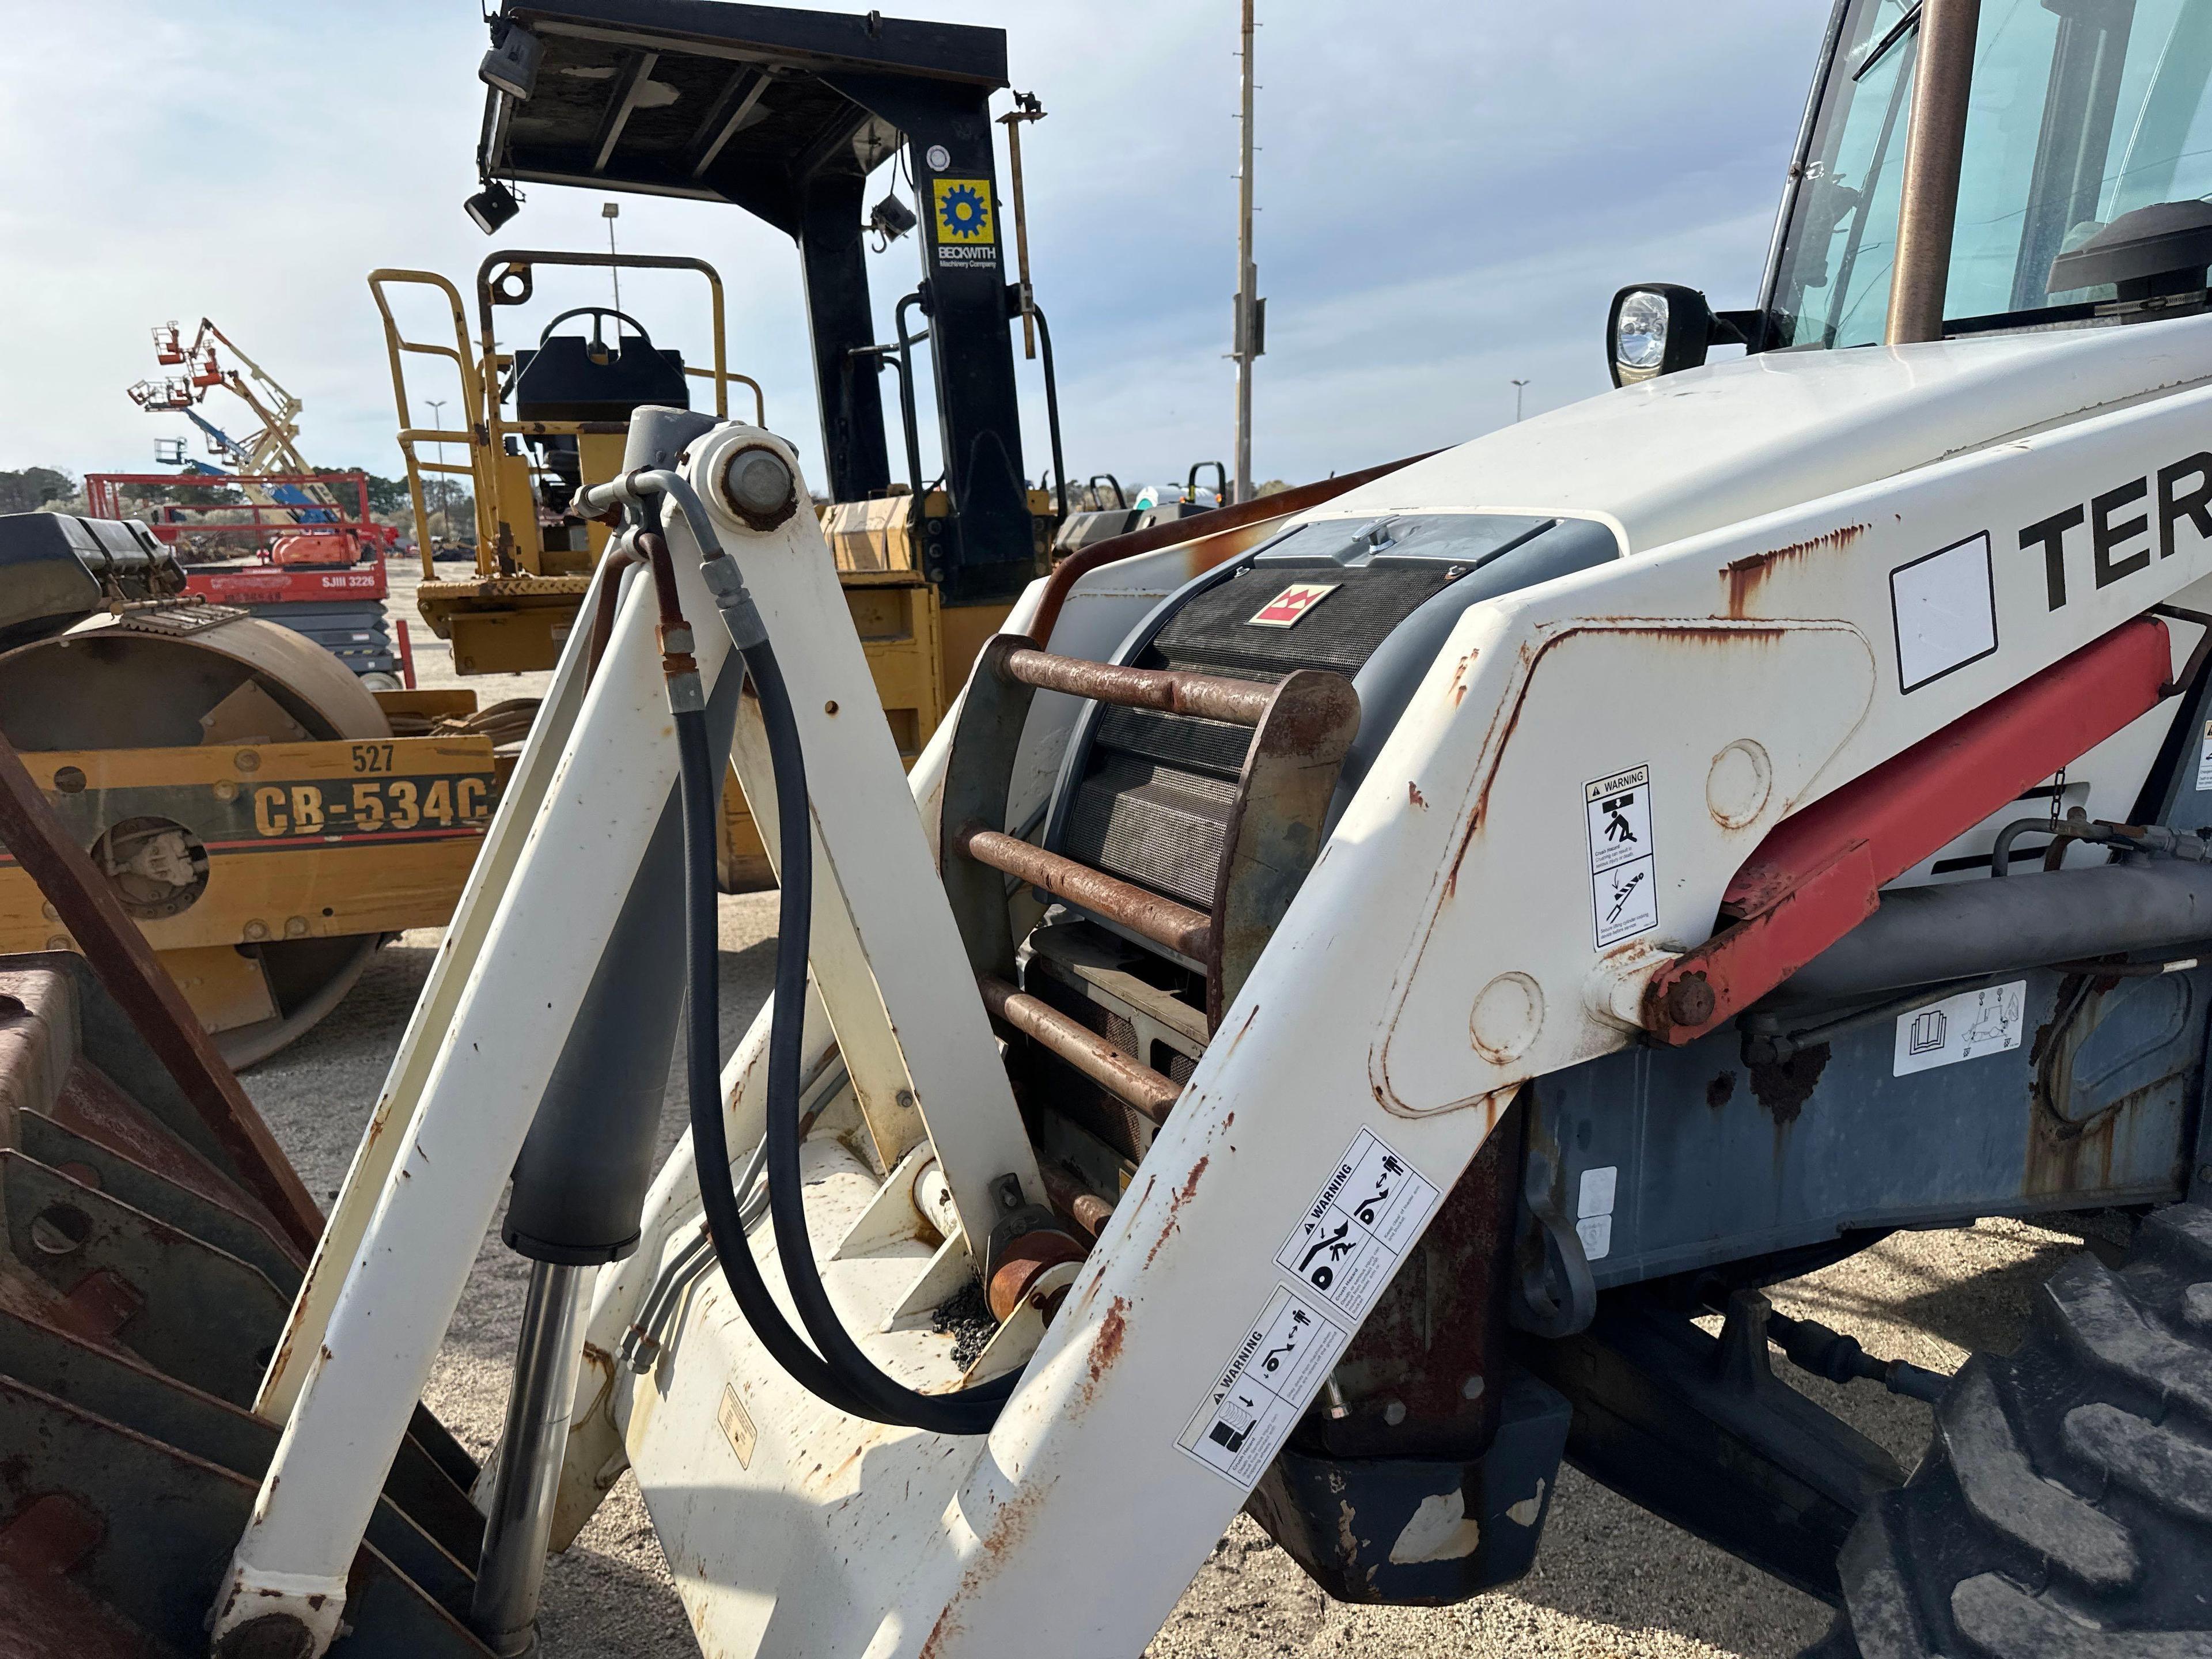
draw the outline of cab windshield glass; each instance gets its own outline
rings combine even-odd
[[[2212,110],[2206,90],[2212,64],[2212,0],[1984,0],[1980,17],[1945,314],[1953,320],[1998,319],[2112,297],[2110,287],[2048,293],[2051,263],[2122,214],[2154,204],[2212,198]],[[1886,322],[1917,34],[1917,0],[1852,0],[1815,120],[1806,172],[1785,233],[1773,295],[1775,345],[1838,347],[1879,342]]]

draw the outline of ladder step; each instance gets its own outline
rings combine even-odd
[[[1209,961],[1212,927],[1209,916],[1157,894],[1023,841],[970,821],[954,837],[954,848],[971,859],[1123,926],[1195,963]]]
[[[1182,1090],[1172,1079],[1125,1054],[1101,1036],[1037,998],[995,975],[978,975],[978,982],[989,1012],[1032,1039],[1157,1125],[1164,1123]]]
[[[1255,727],[1263,717],[1275,693],[1275,685],[1183,672],[1146,670],[1065,657],[1035,649],[1014,650],[1003,659],[1002,672],[1015,682],[1112,704],[1159,711]]]

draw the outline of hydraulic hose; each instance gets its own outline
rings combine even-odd
[[[865,1402],[864,1416],[940,1433],[970,1434],[988,1432],[1018,1379],[1015,1374],[950,1395],[926,1395],[907,1388],[876,1367],[847,1331],[823,1286],[805,1218],[799,1102],[811,910],[811,826],[802,747],[789,696],[771,644],[763,640],[739,647],[761,708],[775,781],[781,848],[779,934],[775,1005],[769,1048],[767,1164],[771,1218],[785,1279],[802,1324],[839,1380]]]
[[[908,1389],[873,1364],[845,1328],[823,1286],[806,1225],[800,1162],[804,1014],[807,996],[812,902],[811,825],[801,743],[787,689],[752,601],[689,488],[669,473],[629,475],[617,486],[631,502],[647,494],[673,496],[707,554],[702,572],[758,697],[772,762],[781,848],[778,949],[769,1046],[765,1147],[769,1209],[783,1279],[811,1346],[786,1321],[752,1255],[738,1188],[732,1177],[720,1079],[718,941],[714,848],[721,772],[713,755],[698,688],[670,682],[682,787],[685,847],[687,996],[686,1078],[696,1171],[710,1238],[735,1300],[769,1356],[808,1391],[848,1414],[937,1433],[987,1433],[1018,1382],[1018,1372],[951,1395],[927,1395]],[[655,537],[647,550],[666,556]]]
[[[720,801],[704,710],[676,714],[685,832],[687,994],[686,1066],[688,1102],[696,1176],[709,1235],[733,1297],[758,1340],[779,1365],[809,1391],[849,1414],[866,1415],[858,1399],[786,1322],[752,1255],[738,1192],[731,1176],[720,1078],[718,933],[714,900],[714,817]]]

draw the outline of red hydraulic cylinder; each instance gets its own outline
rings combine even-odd
[[[1754,1003],[1880,907],[1879,889],[2154,707],[2166,692],[2172,658],[2165,624],[2148,617],[2130,621],[1965,715],[1778,824],[1733,878],[1723,902],[1723,930],[1670,964],[1647,987],[1642,1011],[1644,1028],[1671,1046],[1694,1041]]]

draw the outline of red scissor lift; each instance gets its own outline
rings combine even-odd
[[[387,586],[384,560],[399,532],[372,520],[366,473],[310,471],[295,445],[300,403],[204,319],[189,344],[174,322],[153,329],[157,362],[185,372],[133,385],[128,394],[143,410],[183,414],[207,436],[211,449],[235,470],[192,465],[185,460],[184,439],[157,440],[157,459],[189,470],[173,473],[102,473],[86,477],[88,507],[94,517],[142,517],[157,538],[175,547],[188,569],[187,591],[276,620],[325,646],[357,673],[394,684],[413,684],[411,656],[403,623],[396,643],[382,614]],[[233,439],[203,415],[197,405],[216,386],[230,391],[252,411],[261,428],[242,440]],[[222,499],[124,502],[132,487],[168,490],[201,489]],[[252,379],[224,367],[217,344],[234,353]]]
[[[381,609],[388,591],[385,558],[398,532],[369,519],[366,473],[240,475],[151,473],[87,474],[88,516],[101,519],[139,518],[165,544],[194,545],[203,558],[187,563],[186,591],[214,603],[238,606],[293,628],[325,645],[357,673],[392,675],[398,684],[413,684],[411,655],[403,622],[396,643],[386,629]],[[305,526],[296,522],[297,507],[283,503],[125,501],[131,487],[235,486],[243,481],[265,486],[320,484],[357,506],[357,514]],[[229,556],[208,561],[205,553],[228,543],[238,550]]]

